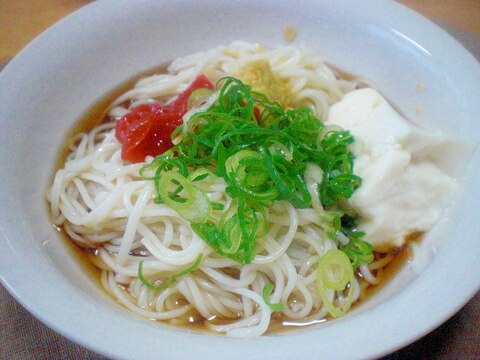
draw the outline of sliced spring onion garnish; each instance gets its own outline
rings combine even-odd
[[[203,223],[207,221],[211,211],[211,204],[207,196],[202,190],[197,187],[188,179],[178,172],[175,172],[170,170],[162,174],[157,183],[157,191],[159,196],[164,203],[171,208],[177,211],[183,218],[192,223]],[[174,190],[170,191],[172,188],[172,184]]]
[[[273,284],[269,282],[270,283],[266,283],[262,291],[262,295],[263,299],[273,312],[279,312],[283,311],[284,307],[284,304],[280,303],[273,303],[273,305],[270,301],[270,297],[272,293],[274,288]]]
[[[209,170],[206,168],[199,168],[192,172],[188,175],[188,179],[193,182],[198,181],[204,180],[208,178],[209,180],[207,184],[208,185],[213,185],[215,182],[215,177],[213,173]]]
[[[201,262],[203,254],[199,254],[196,259],[194,263],[189,267],[173,275],[168,279],[159,285],[157,286],[146,280],[143,274],[143,261],[140,261],[138,267],[138,277],[143,284],[147,287],[153,290],[158,291],[162,291],[175,284],[178,279],[192,272],[198,268]]]
[[[351,234],[349,243],[346,245],[339,248],[349,257],[353,267],[355,269],[362,263],[368,264],[372,262],[374,258],[373,251],[373,246],[369,243],[360,239],[359,236],[363,236],[363,233],[356,233],[356,236]]]
[[[189,109],[200,106],[203,103],[212,95],[213,91],[213,90],[206,88],[200,88],[193,91],[188,98],[187,104],[187,108]]]
[[[320,259],[318,264],[316,281],[320,296],[327,310],[331,316],[336,317],[344,315],[349,309],[353,300],[353,286],[354,275],[353,268],[348,256],[342,251],[335,249],[329,249]],[[333,300],[335,300],[334,292],[342,292],[343,303],[335,304]],[[347,295],[343,294],[348,291]]]
[[[314,115],[312,111],[305,108],[284,110],[280,104],[269,100],[265,95],[252,91],[250,87],[229,76],[217,82],[218,98],[207,110],[194,113],[187,122],[174,131],[176,145],[141,169],[141,174],[144,178],[153,180],[158,194],[157,202],[162,202],[176,210],[187,220],[191,222],[193,230],[218,254],[229,257],[242,264],[250,263],[256,255],[256,240],[268,231],[266,216],[267,210],[276,200],[287,200],[298,208],[312,207],[311,185],[306,183],[304,173],[309,163],[315,164],[321,168],[321,179],[317,179],[316,202],[326,209],[320,215],[324,230],[334,239],[343,229],[340,220],[343,214],[342,205],[361,184],[361,179],[353,174],[353,157],[348,147],[354,140],[348,131],[324,126]],[[233,199],[227,208],[211,203],[199,184],[209,180],[212,175],[224,178],[227,184],[226,193]],[[203,90],[191,93],[191,97],[205,95]]]

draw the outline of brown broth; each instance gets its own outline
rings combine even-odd
[[[60,151],[56,161],[55,172],[63,167],[69,152],[67,146],[69,139],[77,134],[90,131],[105,121],[109,107],[113,101],[128,90],[132,88],[139,79],[153,74],[166,72],[166,65],[162,65],[142,72],[123,82],[92,105],[80,118],[66,135]],[[392,261],[382,269],[382,273],[379,277],[379,283],[375,285],[370,285],[362,292],[361,298],[352,306],[356,307],[365,302],[381,290],[399,271],[412,257],[412,252],[410,246],[406,245],[394,251]],[[101,283],[101,270],[93,263],[92,259],[95,255],[95,250],[80,247],[70,238],[62,227],[56,227],[68,250],[85,271],[97,284],[103,290]],[[326,319],[311,321],[292,321],[280,314],[274,312],[267,334],[276,334],[296,328],[309,326],[326,321]],[[159,321],[164,324],[196,331],[212,333],[204,324],[205,321],[197,311],[193,310],[180,319],[167,322]],[[354,75],[336,68],[333,68],[338,77],[349,80],[356,79]],[[229,320],[218,317],[208,321],[219,324]],[[416,236],[408,241],[417,241],[421,236]],[[47,207],[49,213],[49,203]]]
[[[396,274],[409,262],[413,260],[413,252],[411,247],[408,242],[405,245],[398,249],[393,250],[393,260],[389,264],[382,268],[380,273],[376,275],[378,282],[377,284],[367,286],[365,290],[361,293],[360,298],[353,306],[358,306],[366,302],[381,290],[382,290],[385,285],[389,283]]]
[[[97,283],[102,290],[104,290],[100,283],[101,270],[92,262],[91,257],[94,256],[95,250],[83,248],[79,246],[70,238],[66,232],[63,227],[54,226],[67,250],[72,256],[86,274]],[[47,204],[47,210],[50,216],[50,211],[49,204]],[[53,219],[50,220],[53,222]]]

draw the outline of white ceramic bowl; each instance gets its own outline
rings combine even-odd
[[[452,207],[423,242],[425,257],[408,265],[374,298],[340,320],[283,334],[252,339],[233,339],[176,329],[136,318],[114,304],[82,270],[49,224],[44,194],[52,175],[55,159],[64,136],[85,110],[110,90],[137,73],[186,54],[224,44],[237,39],[274,45],[285,42],[282,33],[287,24],[299,30],[295,42],[316,49],[329,63],[369,79],[408,118],[424,127],[447,131],[464,141],[477,144],[480,131],[480,64],[447,34],[425,19],[392,1],[298,1],[256,0],[229,2],[217,0],[137,1],[96,1],[61,21],[44,33],[12,60],[0,75],[0,250],[2,283],[30,312],[59,333],[92,350],[114,358],[186,358],[209,359],[224,355],[237,359],[361,358],[381,356],[404,346],[430,331],[451,316],[480,289],[479,202],[480,153],[476,152],[465,170],[460,191]],[[419,93],[417,84],[424,84],[425,89]]]

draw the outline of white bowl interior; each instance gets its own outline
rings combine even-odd
[[[480,102],[480,64],[445,33],[426,20],[393,2],[377,1],[359,2],[352,0],[339,2],[251,1],[236,2],[179,0],[174,3],[165,1],[120,2],[107,0],[95,2],[63,20],[38,38],[7,66],[0,75],[0,117],[3,130],[0,134],[0,201],[3,215],[0,221],[0,272],[3,283],[33,314],[62,334],[91,349],[112,356],[153,358],[160,353],[167,358],[179,355],[174,345],[186,344],[201,359],[217,355],[219,349],[228,349],[234,357],[269,358],[315,354],[319,356],[341,358],[380,356],[414,340],[445,320],[463,305],[480,287],[479,246],[480,229],[474,220],[479,191],[474,179],[479,176],[480,155],[476,151],[463,174],[461,189],[452,207],[421,244],[424,256],[401,270],[384,289],[345,318],[312,328],[256,339],[242,340],[199,334],[147,322],[129,314],[114,303],[83,270],[51,226],[46,209],[45,192],[54,171],[54,161],[67,132],[90,106],[109,91],[139,72],[167,62],[179,56],[240,40],[265,43],[268,47],[284,43],[283,30],[288,24],[299,31],[293,44],[312,47],[332,65],[370,80],[409,120],[422,127],[443,130],[466,142],[478,145]],[[351,348],[341,345],[344,337],[349,336]],[[388,319],[390,327],[380,325]]]

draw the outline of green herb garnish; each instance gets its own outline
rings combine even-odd
[[[348,131],[325,128],[309,109],[283,109],[279,103],[273,102],[235,78],[227,77],[217,82],[217,88],[221,85],[217,101],[205,111],[194,114],[186,124],[176,129],[171,136],[181,140],[178,144],[143,167],[140,174],[145,178],[153,180],[158,194],[157,202],[165,203],[190,222],[193,229],[215,252],[243,264],[251,263],[256,254],[256,240],[268,232],[266,217],[268,208],[277,200],[287,200],[298,208],[311,207],[312,199],[304,178],[305,169],[310,162],[318,165],[324,173],[318,184],[320,202],[327,210],[321,218],[329,235],[334,238],[341,229],[340,218],[343,214],[341,206],[361,184],[361,179],[352,173],[353,157],[348,147],[354,140]],[[210,204],[206,194],[194,183],[211,174],[224,178],[227,184],[226,193],[234,199],[227,208],[223,209],[217,204]],[[193,177],[190,173],[200,168],[204,170]]]
[[[138,267],[138,277],[143,284],[150,289],[157,291],[162,291],[168,288],[176,283],[179,278],[184,276],[192,272],[198,268],[201,262],[202,258],[202,254],[199,254],[197,258],[193,264],[189,267],[173,275],[168,279],[157,286],[153,284],[146,279],[143,274],[143,261],[140,261]]]
[[[343,252],[337,249],[329,249],[319,260],[316,281],[318,290],[323,303],[330,315],[336,318],[345,314],[350,308],[353,301],[353,287],[354,273],[353,268],[348,256]],[[342,292],[348,291],[348,294],[343,294],[344,301],[336,304],[334,297],[332,302],[332,296],[328,293],[333,291]],[[350,288],[348,288],[347,284],[350,284]]]
[[[279,312],[283,311],[284,307],[284,304],[280,303],[271,303],[269,298],[273,291],[274,287],[272,283],[266,283],[262,291],[262,295],[263,299],[273,312]]]
[[[344,246],[340,246],[340,250],[342,251],[349,257],[353,267],[355,269],[362,263],[368,264],[372,262],[374,258],[373,252],[373,248],[372,244],[361,239],[364,235],[363,231],[350,235],[350,240],[348,244]]]

